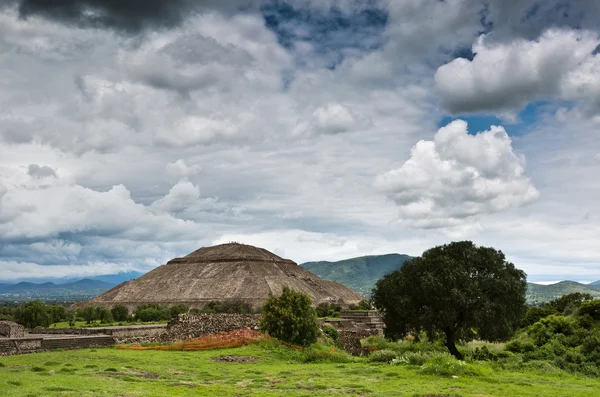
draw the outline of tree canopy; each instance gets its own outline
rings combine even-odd
[[[420,257],[413,258],[400,269],[388,274],[378,281],[372,295],[374,305],[382,314],[386,327],[385,332],[387,337],[397,339],[412,333],[426,331],[431,338],[441,335],[445,336],[445,343],[451,354],[460,359],[462,355],[455,346],[456,340],[470,340],[474,338],[491,341],[503,340],[513,333],[526,310],[526,274],[507,261],[503,253],[492,248],[475,246],[470,240],[435,247],[428,250]]]

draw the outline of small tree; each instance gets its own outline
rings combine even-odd
[[[102,324],[112,323],[113,319],[112,314],[110,310],[109,311],[106,307],[100,306],[95,308],[96,314],[95,314],[97,319],[99,319]]]
[[[82,309],[78,311],[78,316],[83,318],[86,322],[88,324],[90,324],[97,319],[97,313],[94,307],[91,306],[87,306]]]
[[[316,313],[312,307],[310,297],[304,293],[295,291],[285,285],[280,296],[269,295],[263,306],[263,317],[260,323],[260,330],[280,340],[302,346],[308,346],[317,341],[319,331]]]
[[[490,341],[502,340],[509,337],[517,327],[525,311],[526,274],[507,261],[503,253],[492,248],[478,247],[468,240],[435,247],[426,251],[421,257],[413,258],[400,269],[389,274],[377,282],[373,295],[373,304],[381,311],[386,327],[386,336],[396,339],[411,333],[426,331],[432,339],[437,334],[443,334],[448,352],[460,359],[464,358],[455,346],[456,340],[470,340],[475,337]]]
[[[111,309],[112,317],[113,317],[115,321],[121,322],[126,321],[128,320],[129,312],[127,308],[123,305],[116,305]]]

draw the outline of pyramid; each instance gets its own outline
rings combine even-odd
[[[280,294],[284,286],[303,292],[310,296],[314,305],[324,302],[337,303],[344,307],[362,301],[363,297],[340,283],[324,280],[320,278],[291,260],[282,258],[262,248],[236,243],[231,243],[208,247],[203,247],[183,257],[174,259],[134,280],[125,282],[89,301],[76,304],[76,308],[90,305],[112,307],[119,304],[127,307],[132,311],[142,304],[158,304],[165,305],[186,304],[191,308],[201,308],[207,303],[213,301],[240,300],[255,307],[261,307],[269,294]]]

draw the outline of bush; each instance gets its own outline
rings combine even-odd
[[[573,334],[576,328],[576,325],[572,319],[559,315],[551,315],[540,320],[532,325],[528,329],[528,334],[539,347],[545,344],[557,334],[562,334],[567,336]]]
[[[521,327],[525,328],[532,325],[537,322],[541,319],[554,314],[557,314],[557,312],[554,308],[550,307],[530,307],[527,311],[520,323]]]
[[[333,327],[328,325],[326,325],[322,327],[322,332],[334,341],[337,341],[339,338],[339,334],[336,328]]]
[[[600,300],[591,300],[593,301],[584,302],[579,308],[577,312],[578,315],[581,316],[589,315],[591,317],[595,320],[600,320]]]
[[[135,318],[143,322],[148,322],[165,320],[169,320],[171,317],[171,312],[169,307],[156,304],[148,304],[146,305],[142,305],[138,307],[135,314]]]
[[[449,353],[445,352],[409,352],[402,356],[406,360],[409,365],[421,366],[428,362],[439,362],[444,360],[448,360],[453,358]]]
[[[335,348],[331,349],[324,346],[314,345],[307,348],[303,349],[300,356],[298,361],[305,363],[320,363],[324,362],[331,363],[349,363],[354,361],[353,357],[347,353],[343,351],[337,351]]]
[[[499,358],[498,357],[495,353],[491,352],[487,347],[488,346],[484,346],[480,348],[474,348],[476,349],[472,352],[471,357],[473,360],[482,361],[495,361]]]
[[[315,309],[318,316],[319,317],[339,317],[340,312],[341,310],[341,306],[332,304],[325,302],[321,302]]]
[[[505,346],[505,350],[506,350],[513,353],[522,353],[533,352],[536,348],[536,347],[532,342],[528,340],[524,341],[516,340],[515,340],[508,342]]]
[[[112,315],[114,320],[120,322],[127,321],[129,314],[128,308],[122,305],[116,305],[111,309],[111,313]]]
[[[184,314],[188,312],[190,310],[189,309],[188,305],[184,304],[177,304],[179,305],[174,305],[170,307],[170,317],[173,318],[177,318],[180,314]]]
[[[368,337],[361,341],[362,346],[380,350],[382,349],[386,349],[391,345],[393,345],[393,343],[389,342],[385,337],[378,335],[373,335]]]
[[[451,376],[455,375],[472,376],[479,376],[484,374],[482,369],[462,361],[460,361],[449,355],[438,354],[421,366],[420,373],[441,376]]]
[[[397,358],[397,354],[396,352],[392,350],[384,349],[385,350],[380,350],[372,352],[368,357],[369,361],[374,362],[383,362],[388,363],[392,361],[393,359]]]
[[[319,331],[316,314],[311,305],[311,300],[309,296],[301,292],[294,291],[285,285],[280,296],[269,295],[263,306],[263,316],[260,322],[260,330],[272,336],[283,341],[303,346],[308,346],[317,341]]]
[[[210,314],[221,313],[244,314],[250,314],[255,312],[250,304],[238,299],[222,301],[212,301],[208,303],[201,309],[200,313]]]

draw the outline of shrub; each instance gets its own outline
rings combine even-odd
[[[341,306],[325,302],[321,302],[315,309],[318,316],[319,317],[339,317],[340,312],[341,310]]]
[[[138,307],[135,314],[135,319],[145,322],[168,320],[171,318],[171,313],[169,307],[156,304],[149,304],[145,305],[142,305]]]
[[[472,352],[471,357],[473,360],[482,361],[494,361],[498,359],[498,356],[487,348],[487,346],[484,346],[480,348],[474,348],[476,349]]]
[[[393,359],[397,358],[397,354],[395,351],[387,349],[383,349],[385,350],[380,350],[372,352],[368,357],[369,361],[374,362],[383,362],[388,363],[392,361]]]
[[[581,316],[589,315],[591,317],[595,320],[600,320],[600,300],[594,300],[582,303],[577,312],[578,315]]]
[[[208,303],[201,309],[201,313],[209,314],[220,313],[250,314],[255,312],[250,304],[238,299],[222,301],[212,301]]]
[[[551,315],[540,320],[532,325],[528,329],[528,333],[536,344],[536,345],[541,346],[548,342],[555,334],[572,335],[577,327],[572,319],[559,315]]]
[[[445,352],[409,352],[402,356],[406,359],[409,365],[421,366],[428,362],[439,362],[445,360],[449,360],[453,358],[449,353]]]
[[[343,351],[339,351],[335,349],[330,349],[324,346],[314,345],[307,348],[303,349],[301,353],[298,361],[305,363],[318,363],[322,362],[335,363],[349,363],[354,361],[353,357],[347,353]]]
[[[449,355],[438,354],[437,356],[429,360],[421,366],[420,373],[441,376],[451,376],[455,375],[472,376],[476,376],[483,375],[483,370],[480,368],[467,363],[463,361],[460,361]]]
[[[177,318],[180,314],[184,314],[188,312],[190,310],[189,309],[188,305],[182,304],[177,304],[179,305],[174,305],[170,307],[170,317],[173,318]]]
[[[319,330],[315,311],[312,307],[310,297],[304,293],[295,291],[285,285],[280,296],[270,295],[265,302],[263,306],[263,316],[260,323],[260,330],[272,336],[283,341],[303,346],[307,346],[313,344],[317,340]]]
[[[592,295],[585,293],[576,292],[574,293],[566,294],[548,303],[548,306],[563,314],[571,314],[579,307],[585,302],[591,301],[593,299]]]
[[[128,308],[122,305],[116,305],[111,309],[111,313],[115,321],[121,322],[126,321],[127,321],[129,314]]]
[[[558,313],[555,309],[551,307],[530,307],[527,311],[520,323],[521,327],[525,328],[537,322],[541,319],[546,317]]]
[[[333,327],[328,325],[326,325],[322,327],[322,329],[323,333],[333,340],[336,341],[339,339],[339,334],[336,328]]]
[[[362,346],[371,348],[376,349],[385,349],[389,347],[392,343],[388,341],[385,337],[378,335],[373,335],[366,338],[361,341]]]

